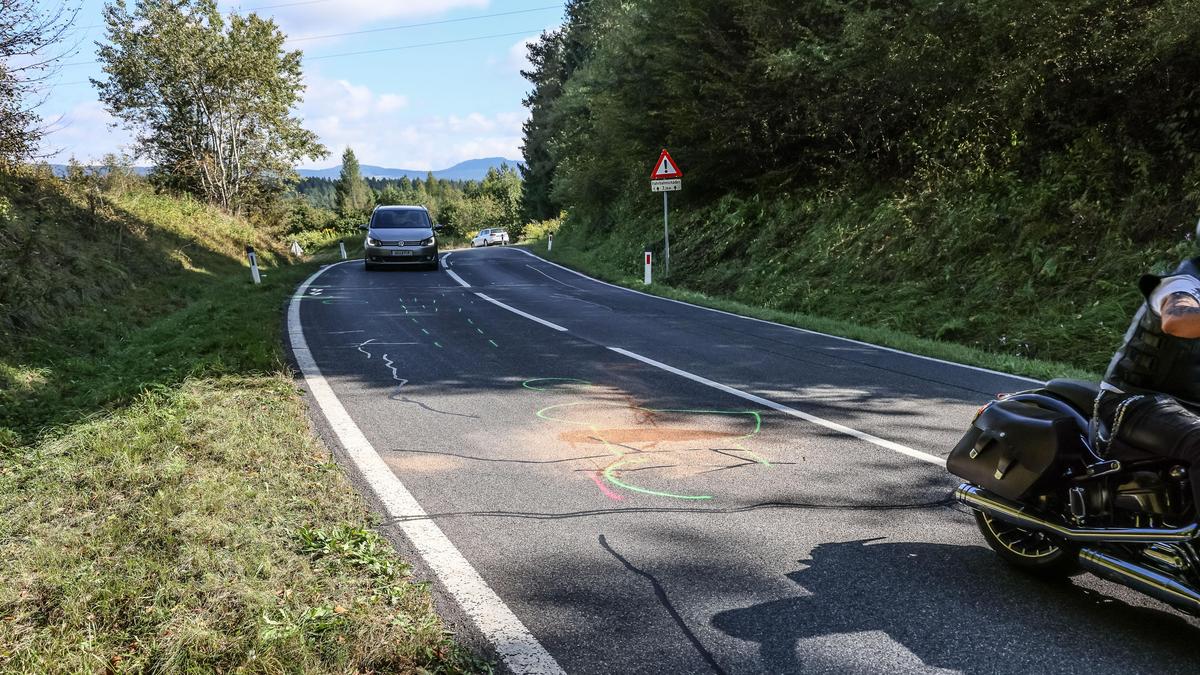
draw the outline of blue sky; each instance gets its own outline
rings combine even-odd
[[[518,73],[525,64],[525,43],[563,20],[562,4],[553,0],[243,0],[239,2],[220,0],[222,9],[271,16],[292,41],[287,46],[304,50],[307,93],[298,113],[331,151],[327,158],[303,164],[303,169],[337,165],[342,151],[349,144],[363,164],[423,170],[446,168],[462,160],[492,155],[520,159],[521,125],[528,113],[520,104],[529,84]],[[67,58],[64,66],[39,114],[55,129],[42,143],[52,162],[74,157],[85,162],[128,147],[131,137],[122,129],[110,129],[111,120],[86,78],[100,76],[99,66],[85,63],[95,60],[95,41],[103,39],[101,20],[102,0],[85,0],[76,24],[83,41],[78,54]],[[337,37],[326,35],[430,23],[426,25]],[[346,56],[342,53],[409,47],[404,49]],[[413,46],[453,41],[444,45]]]

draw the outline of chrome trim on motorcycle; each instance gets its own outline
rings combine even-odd
[[[1158,599],[1179,609],[1194,615],[1200,615],[1200,594],[1169,576],[1145,567],[1093,549],[1082,549],[1079,555],[1080,566],[1098,575],[1125,585]]]
[[[960,503],[995,518],[1026,528],[1048,532],[1069,541],[1087,542],[1151,543],[1156,542],[1181,542],[1195,540],[1200,534],[1200,524],[1194,523],[1185,527],[1172,529],[1138,528],[1074,528],[1047,520],[1027,512],[1024,506],[995,495],[970,483],[964,483],[954,490],[953,496]]]

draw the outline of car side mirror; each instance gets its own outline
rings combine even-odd
[[[369,224],[362,224],[358,226],[358,230],[365,231],[369,230]]]

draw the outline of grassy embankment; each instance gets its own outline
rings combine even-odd
[[[280,313],[295,284],[315,268],[315,263],[292,264],[283,248],[260,230],[190,200],[154,194],[136,180],[106,179],[89,202],[83,187],[40,176],[0,176],[0,570],[0,669],[9,672],[201,671],[292,672],[459,672],[488,668],[458,647],[433,613],[429,589],[408,579],[408,567],[370,527],[365,504],[312,434],[280,348]],[[264,284],[251,286],[241,250],[254,244],[264,263]]]
[[[1114,231],[1110,240],[1089,243],[1088,249],[1038,238],[1018,208],[1022,195],[990,203],[987,194],[959,198],[931,194],[924,202],[887,194],[857,201],[725,198],[711,206],[689,208],[686,199],[673,199],[672,217],[672,277],[663,278],[661,211],[646,203],[638,214],[633,207],[621,207],[629,215],[602,228],[570,215],[561,226],[553,221],[531,225],[532,249],[547,258],[610,282],[688,302],[948,360],[1043,379],[1062,377],[1098,378],[1138,302],[1134,282],[1141,270],[1166,267],[1191,249],[1180,232],[1163,232],[1162,241],[1138,249]],[[641,257],[644,249],[656,252],[655,285],[643,287]],[[557,229],[552,253],[546,251],[545,232]],[[1045,205],[1025,204],[1025,210],[1033,212]],[[1011,207],[1010,216],[995,219]]]

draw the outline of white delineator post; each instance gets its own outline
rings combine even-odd
[[[549,233],[548,236],[547,251],[552,251],[553,237],[553,233]]]
[[[347,260],[347,253],[343,242],[339,241],[340,258],[343,260]]]
[[[644,255],[644,285],[650,285],[652,282],[652,254],[650,251],[646,251]]]
[[[258,268],[256,255],[252,246],[246,246],[246,251],[249,262],[253,284],[260,284],[261,280],[260,273]]]

